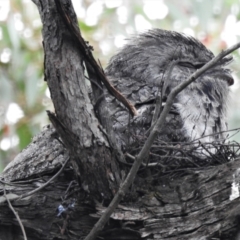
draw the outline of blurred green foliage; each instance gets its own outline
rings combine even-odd
[[[137,32],[152,28],[159,28],[177,31],[192,35],[201,41],[216,54],[239,40],[240,32],[240,5],[238,0],[164,0],[133,0],[129,1],[117,0],[73,0],[74,6],[79,19],[79,25],[84,38],[94,46],[94,55],[99,58],[104,68],[109,59],[124,43],[126,38]],[[46,84],[43,79],[43,55],[41,31],[41,22],[35,5],[29,0],[0,0],[0,7],[0,171],[19,151],[27,146],[33,136],[39,132],[48,121],[45,111],[47,109],[53,110]],[[240,93],[238,79],[240,75],[238,66],[240,62],[239,50],[233,54],[235,61],[231,65],[235,79],[235,84],[232,89],[233,95],[229,109],[229,122],[230,128],[240,127],[240,101],[238,97]]]

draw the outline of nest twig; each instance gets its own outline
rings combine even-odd
[[[149,157],[147,161],[143,162],[142,167],[147,168],[145,167],[152,168],[156,171],[162,174],[167,173],[178,170],[183,170],[191,168],[200,168],[218,165],[233,161],[239,156],[240,148],[240,143],[234,141],[230,141],[231,137],[240,131],[240,128],[236,129],[227,131],[227,137],[223,141],[203,142],[202,141],[206,136],[195,140],[191,142],[164,142],[157,139],[152,146],[150,150]],[[128,151],[127,158],[130,163],[134,160],[129,156],[135,156],[145,142],[145,138],[142,136],[134,136],[134,146],[129,146]]]

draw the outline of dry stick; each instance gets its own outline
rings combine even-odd
[[[201,68],[195,72],[184,82],[175,87],[170,93],[167,99],[167,101],[161,114],[140,152],[135,158],[135,161],[126,178],[106,210],[87,236],[84,240],[94,240],[102,229],[115,209],[122,198],[125,194],[132,183],[142,162],[148,155],[150,148],[158,133],[161,129],[166,118],[166,117],[170,110],[174,99],[178,93],[179,93],[202,74],[212,67],[220,60],[224,57],[240,47],[240,42],[230,48],[222,52]]]
[[[158,96],[156,99],[157,99],[156,103],[155,110],[152,120],[151,127],[146,131],[146,135],[151,132],[153,128],[156,123],[160,113],[162,110],[162,99],[165,94],[167,88],[166,84],[169,80],[171,76],[172,71],[173,69],[179,61],[180,60],[173,60],[170,64],[166,71],[166,76],[167,76],[165,80],[166,82],[166,83],[161,85],[163,85],[161,88],[161,97]],[[163,84],[163,80],[162,78],[162,82]]]
[[[151,127],[153,127],[158,118],[160,114],[162,109],[163,99],[163,87],[164,83],[163,79],[164,77],[164,73],[160,83],[160,86],[159,86],[156,98],[155,108],[154,113],[152,118]],[[146,131],[149,132],[150,132],[151,129],[150,127],[150,130]],[[161,92],[160,94],[160,90],[161,88]]]
[[[3,189],[4,191],[4,196],[6,199],[8,203],[9,207],[12,211],[17,219],[18,222],[21,228],[24,238],[24,240],[27,240],[27,238],[25,230],[21,220],[18,214],[13,207],[11,203],[7,197],[5,188],[5,184]]]
[[[50,184],[50,182],[51,182],[61,174],[61,172],[62,172],[69,161],[70,157],[68,157],[64,164],[62,166],[60,170],[51,178],[44,184],[38,188],[31,191],[20,196],[14,197],[10,199],[10,201],[21,199],[29,196],[32,195],[46,187],[46,186]],[[8,200],[9,202],[9,199],[7,199]]]
[[[51,178],[44,184],[38,188],[34,190],[20,196],[20,198],[24,198],[28,196],[32,195],[37,192],[41,190],[46,187],[46,186],[50,184],[50,182],[51,182],[61,174],[61,172],[62,172],[69,161],[70,159],[69,155],[67,159],[65,162],[62,166],[60,170]]]
[[[151,127],[147,130],[146,135],[151,131],[154,126],[155,122],[156,123],[159,116],[162,110],[162,100],[164,95],[165,95],[167,87],[168,82],[171,76],[172,71],[175,66],[179,63],[179,60],[172,60],[169,64],[169,65],[166,71],[166,78],[164,82],[163,79],[164,77],[165,71],[161,80],[160,86],[161,92],[161,96],[158,95],[156,98],[155,111],[152,120]],[[173,54],[174,57],[176,53],[179,46],[177,46]]]
[[[203,136],[195,139],[188,143],[188,145],[190,145],[196,141],[198,141],[202,139],[207,137],[212,136],[223,133],[229,133],[227,132],[237,131],[237,133],[235,133],[226,139],[232,138],[231,137],[233,136],[238,133],[239,133],[240,129],[240,128],[234,128],[236,129],[232,129],[218,132],[206,135]]]

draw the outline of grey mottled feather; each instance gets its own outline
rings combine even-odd
[[[164,91],[163,98],[164,100],[173,88],[186,79],[197,69],[212,59],[215,55],[196,39],[174,32],[155,29],[133,37],[116,55],[112,57],[106,70],[106,73],[116,88],[122,92],[138,109],[139,115],[132,119],[129,115],[127,110],[113,98],[108,95],[109,108],[114,119],[114,126],[118,143],[124,148],[136,141],[143,141],[146,137],[145,132],[150,127],[155,104],[156,95]],[[167,118],[166,123],[163,129],[159,134],[159,141],[175,142],[190,141],[198,138],[202,138],[201,142],[209,142],[224,139],[225,133],[220,133],[204,138],[203,136],[227,130],[226,116],[229,91],[228,87],[233,81],[229,72],[224,66],[231,60],[226,58],[213,68],[209,70],[192,83],[177,96],[171,111]],[[167,71],[173,60],[178,61],[171,72],[170,79],[167,79]],[[162,90],[161,88],[161,81],[165,82]]]

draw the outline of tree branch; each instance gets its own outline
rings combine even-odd
[[[118,162],[116,161],[107,138],[100,128],[100,124],[93,106],[92,98],[89,93],[89,86],[84,75],[84,62],[91,55],[91,50],[82,39],[83,45],[80,45],[74,33],[79,37],[80,35],[77,18],[70,0],[51,1],[37,0],[37,5],[43,24],[43,31],[42,29],[44,51],[45,55],[44,62],[44,69],[45,79],[47,82],[51,93],[51,97],[54,105],[56,121],[55,127],[62,140],[69,152],[79,184],[83,184],[93,196],[97,196],[98,200],[102,201],[103,198],[109,201],[117,190],[119,186],[119,169]],[[103,73],[101,68],[97,65],[102,75]]]

